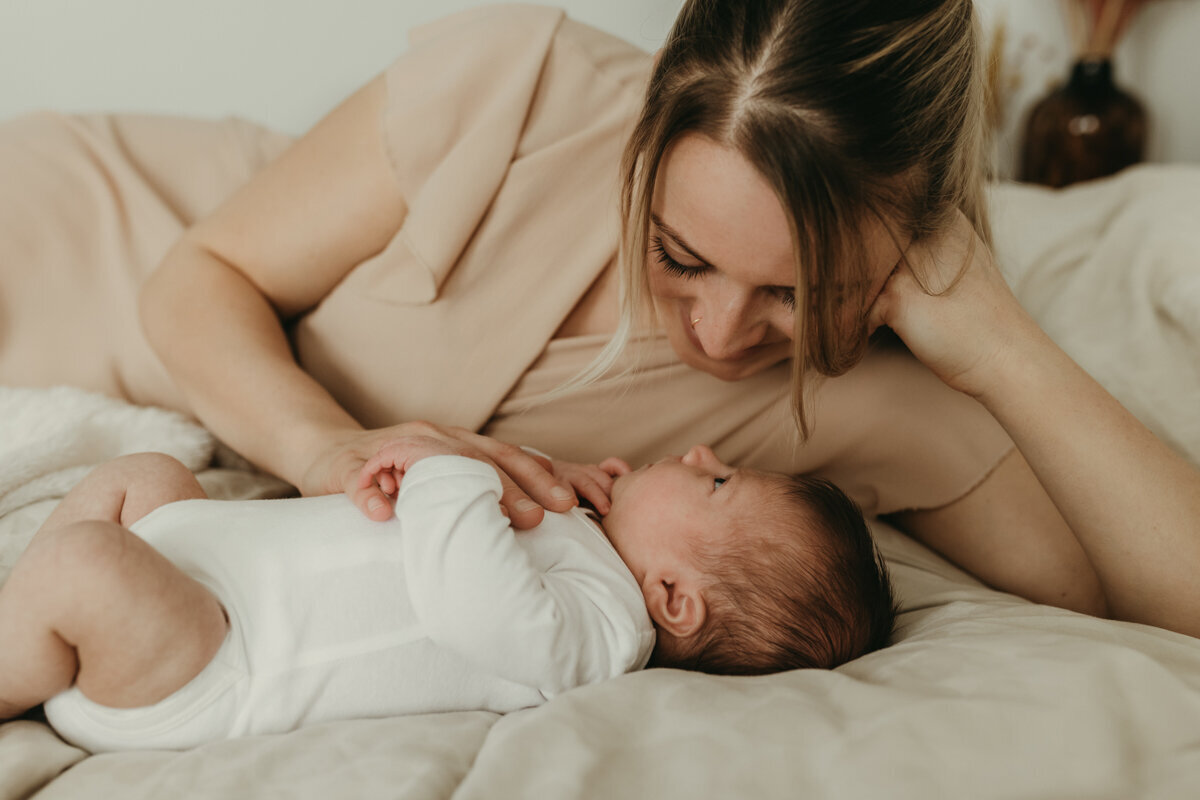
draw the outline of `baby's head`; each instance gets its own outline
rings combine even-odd
[[[695,446],[683,458],[669,458],[619,477],[613,485],[611,510],[603,520],[606,533],[640,585],[659,636],[651,666],[670,666],[722,674],[760,674],[807,667],[831,668],[887,644],[896,611],[887,572],[859,509],[846,495],[826,480],[732,468],[720,462],[708,447]]]

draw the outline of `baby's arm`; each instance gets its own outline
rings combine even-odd
[[[398,490],[405,471],[419,460],[434,455],[471,455],[442,441],[429,437],[413,436],[394,441],[382,449],[364,465],[360,474],[359,487],[364,488],[377,483],[388,496],[394,496]],[[584,464],[549,458],[540,452],[525,448],[533,457],[537,459],[558,478],[567,482],[579,498],[589,501],[600,515],[608,514],[613,480],[617,477],[633,470],[622,458],[609,457],[598,464]]]
[[[629,670],[638,654],[638,622],[615,600],[613,582],[626,579],[598,558],[582,557],[542,570],[532,563],[517,537],[537,534],[514,532],[498,505],[501,485],[494,469],[474,459],[429,456],[419,442],[410,453],[399,447],[382,459],[403,476],[396,507],[405,556],[405,570],[415,612],[432,640],[498,676],[537,689],[547,696]]]

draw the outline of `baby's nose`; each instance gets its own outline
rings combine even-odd
[[[702,466],[715,460],[715,455],[711,449],[705,445],[697,444],[691,448],[685,456],[680,460],[685,464],[689,466]]]

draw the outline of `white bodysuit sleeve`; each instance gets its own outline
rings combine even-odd
[[[396,514],[401,524],[406,576],[415,612],[431,639],[504,679],[535,688],[548,697],[573,687],[619,675],[638,666],[638,622],[614,596],[613,580],[625,580],[600,559],[569,559],[544,571],[535,567],[516,537],[531,534],[515,532],[500,509],[501,484],[494,468],[480,461],[457,456],[433,456],[417,462],[404,476],[396,502]]]

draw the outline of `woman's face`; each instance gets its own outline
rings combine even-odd
[[[741,154],[699,135],[686,135],[673,142],[664,155],[654,193],[646,267],[659,318],[676,353],[684,363],[725,380],[740,380],[791,357],[795,296],[795,265],[789,224],[783,206],[767,182]],[[901,255],[882,225],[863,232],[870,266],[866,287],[841,287],[843,296],[856,300],[865,288],[869,309]],[[845,336],[858,335],[860,320],[848,320]]]

